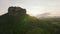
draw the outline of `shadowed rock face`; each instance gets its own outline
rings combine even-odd
[[[11,15],[16,15],[14,16],[18,15],[21,15],[26,14],[26,10],[20,7],[9,7],[8,10],[8,14]]]

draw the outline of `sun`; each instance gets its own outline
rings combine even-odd
[[[36,16],[41,13],[39,12],[41,11],[37,11],[33,10],[34,11],[28,11],[27,14],[29,14],[31,16]]]

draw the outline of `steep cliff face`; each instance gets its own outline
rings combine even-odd
[[[11,15],[16,15],[14,16],[18,15],[21,15],[26,14],[26,10],[20,7],[9,7],[8,10],[8,14]]]

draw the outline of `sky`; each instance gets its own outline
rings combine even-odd
[[[8,12],[8,8],[9,6],[19,6],[26,9],[27,10],[27,14],[29,14],[32,15],[36,13],[37,16],[38,14],[49,13],[48,15],[50,15],[50,16],[60,16],[60,0],[0,0],[0,15],[4,14]],[[33,13],[33,14],[32,13]]]

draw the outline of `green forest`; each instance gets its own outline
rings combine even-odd
[[[8,8],[8,13],[4,14],[4,15],[0,16],[0,34],[60,34],[60,18],[42,18],[42,19],[38,19],[36,17],[30,16],[26,14],[26,9],[20,8],[19,7],[10,7]],[[12,10],[11,8],[13,8]],[[18,8],[19,10],[17,10]],[[10,10],[11,9],[11,10]]]

